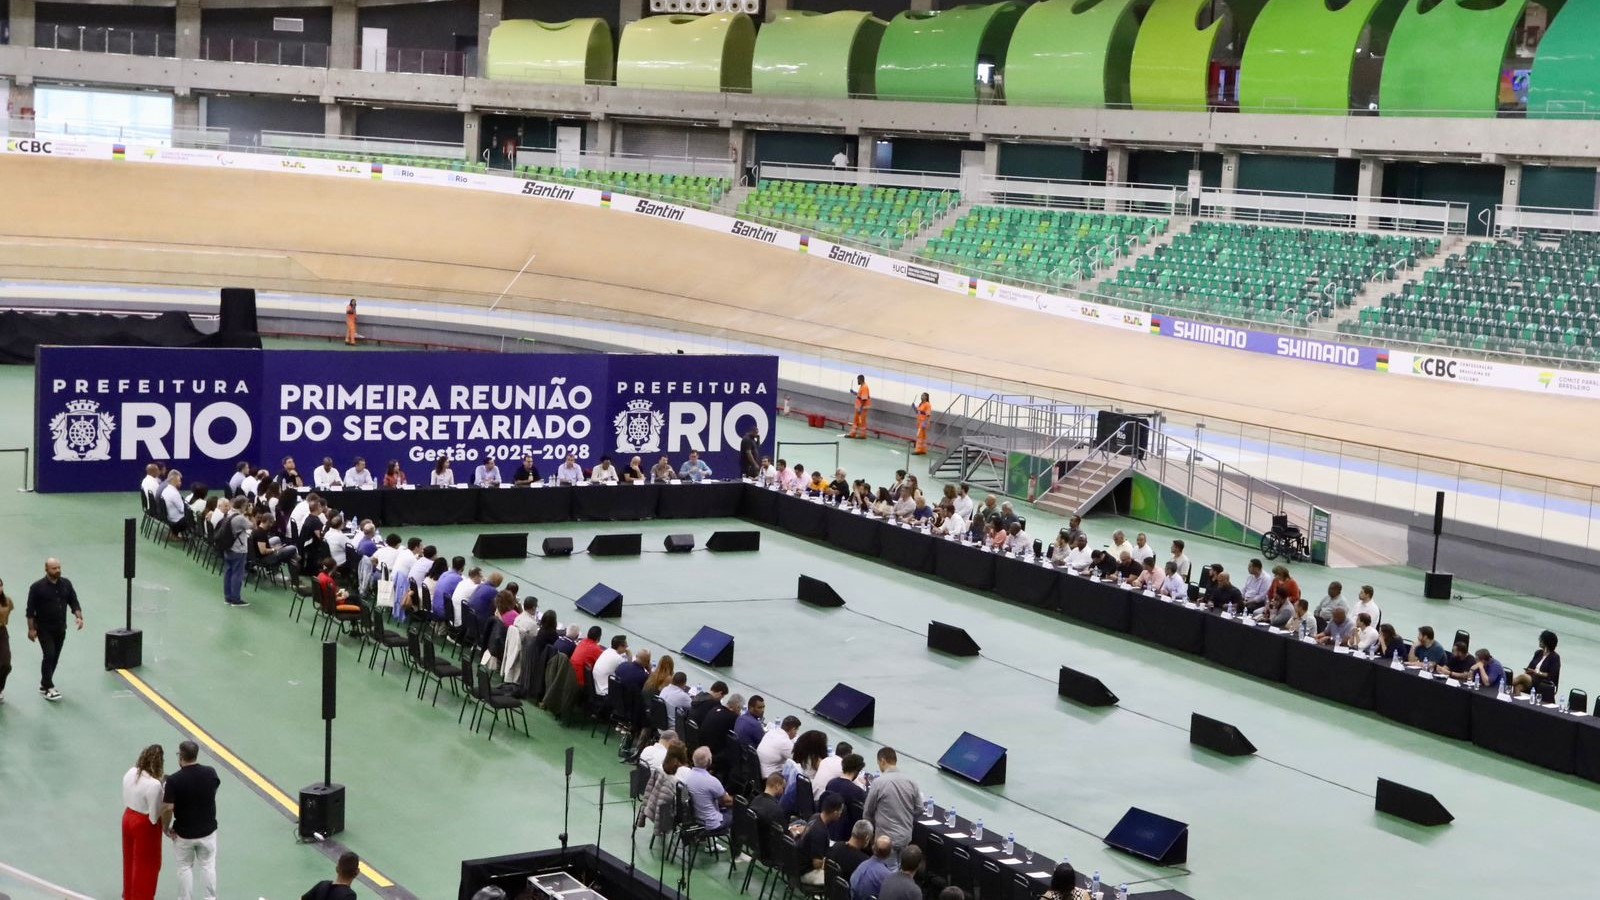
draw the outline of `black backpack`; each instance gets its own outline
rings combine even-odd
[[[235,513],[230,515],[218,523],[211,536],[212,545],[219,553],[226,553],[230,551],[234,543],[234,536],[231,525],[239,514]]]

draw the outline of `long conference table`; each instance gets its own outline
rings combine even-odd
[[[1479,691],[1358,655],[1337,652],[1246,621],[1114,586],[1033,561],[1015,558],[813,500],[736,481],[694,484],[590,485],[487,489],[471,488],[321,492],[331,505],[353,520],[369,518],[384,526],[501,525],[737,517],[927,575],[1065,619],[1124,634],[1309,694],[1375,713],[1393,721],[1442,736],[1472,743],[1507,757],[1600,783],[1600,718],[1499,699],[1493,691]]]

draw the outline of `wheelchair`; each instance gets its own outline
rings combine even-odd
[[[1260,550],[1265,559],[1272,560],[1282,557],[1291,562],[1302,562],[1310,560],[1309,541],[1300,528],[1289,523],[1288,516],[1283,514],[1273,515],[1271,530],[1261,536]]]

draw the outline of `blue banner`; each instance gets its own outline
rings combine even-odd
[[[1163,336],[1191,342],[1357,369],[1387,371],[1389,354],[1383,349],[1246,329],[1217,324],[1196,322],[1162,315],[1151,315],[1151,331]]]
[[[184,471],[185,483],[224,484],[239,460],[274,473],[290,455],[305,478],[328,456],[342,472],[358,455],[380,474],[390,461],[398,461],[413,484],[426,484],[436,458],[450,457],[462,482],[487,454],[512,463],[530,453],[546,477],[571,453],[586,470],[609,454],[620,470],[637,454],[647,470],[662,455],[676,467],[695,450],[719,478],[738,478],[740,439],[753,427],[761,433],[763,453],[771,453],[777,382],[777,357],[644,355],[209,350],[41,347],[36,374],[36,482],[39,492],[121,491],[134,489],[152,460]]]

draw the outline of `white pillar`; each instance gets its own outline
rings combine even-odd
[[[1523,167],[1521,163],[1513,162],[1507,162],[1504,167],[1504,173],[1501,204],[1506,207],[1515,207],[1520,206],[1521,183]]]
[[[468,111],[463,114],[463,137],[462,141],[464,157],[468,162],[480,162],[481,142],[481,113],[474,111]]]
[[[175,97],[173,108],[173,129],[181,129],[194,130],[202,127],[200,103],[200,98],[192,93]]]
[[[619,29],[617,38],[620,42],[621,31],[630,23],[644,18],[647,8],[646,0],[619,0]]]
[[[1358,173],[1357,201],[1372,201],[1381,199],[1384,164],[1382,160],[1371,158],[1361,158]],[[1357,212],[1356,228],[1368,228],[1371,224],[1370,217],[1363,213]]]
[[[194,59],[200,57],[201,43],[201,12],[198,0],[179,0],[176,7],[175,30],[177,57],[181,59]]]
[[[502,22],[503,10],[503,0],[479,0],[477,59],[477,67],[474,71],[481,76],[487,69],[487,58],[492,30]]]
[[[35,45],[36,31],[35,0],[9,0],[9,42],[11,46],[30,47]],[[32,105],[30,88],[29,107]]]
[[[337,137],[350,136],[355,133],[355,108],[337,103],[328,103],[324,105],[325,117],[325,124],[324,135],[328,137]]]
[[[1129,153],[1126,147],[1113,145],[1105,148],[1106,156],[1105,183],[1109,186],[1127,183],[1127,174]],[[1122,202],[1108,199],[1104,206],[1106,210],[1111,212],[1120,211],[1123,206]]]
[[[12,129],[11,134],[16,137],[26,137],[32,135],[31,123],[35,116],[34,105],[34,89],[31,78],[25,79],[27,83],[22,83],[23,79],[13,79],[10,85],[8,102],[10,118],[15,122],[27,122],[29,125],[20,125]]]
[[[355,0],[333,0],[331,15],[330,51],[329,63],[331,68],[352,70],[358,68],[358,12]]]
[[[1225,151],[1222,156],[1222,165],[1220,177],[1219,189],[1225,191],[1233,191],[1237,190],[1240,155],[1237,151]]]

